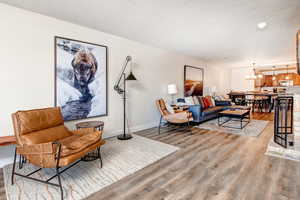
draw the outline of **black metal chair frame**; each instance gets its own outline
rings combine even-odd
[[[59,187],[60,189],[61,195],[61,199],[63,200],[63,189],[60,175],[64,172],[77,164],[81,161],[85,161],[82,158],[73,163],[67,167],[61,170],[61,167],[59,167],[59,163],[61,156],[61,144],[58,142],[53,142],[53,144],[57,144],[58,145],[57,149],[57,153],[55,157],[56,161],[55,174],[51,177],[44,181],[44,180],[39,179],[31,177],[30,176],[34,174],[43,169],[44,168],[40,168],[30,173],[25,175],[15,172],[17,156],[17,147],[15,148],[14,159],[13,167],[12,171],[11,182],[12,186],[14,183],[14,177],[15,175],[35,181],[53,186]],[[21,155],[19,155],[19,169],[21,169],[23,168],[23,164],[26,163],[26,159]],[[103,162],[102,164],[102,159],[101,154],[100,147],[97,147],[97,155],[100,161],[101,167],[102,169]],[[51,183],[50,181],[57,176],[58,182],[59,183]]]
[[[188,122],[184,123],[172,123],[167,121],[167,125],[172,125],[178,127],[179,125],[186,124],[185,128],[188,129],[190,129],[190,125],[191,123],[188,119]],[[162,133],[160,132],[162,125],[163,116],[161,114],[158,128],[158,134]]]

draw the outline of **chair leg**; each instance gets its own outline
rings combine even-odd
[[[259,103],[259,108],[260,112],[263,112],[263,104],[261,100]]]
[[[58,179],[59,186],[61,194],[61,200],[63,200],[63,189],[62,185],[61,180],[59,169],[59,167],[57,167],[56,170],[56,175]]]
[[[190,134],[192,135],[192,130],[190,128],[190,122],[188,120],[187,125],[187,129],[190,130]]]
[[[101,167],[102,169],[103,164],[101,155],[101,151],[100,147],[97,148],[98,156],[100,161]]]
[[[14,178],[15,172],[16,162],[17,152],[17,148],[15,148],[14,160],[12,172],[11,179],[11,183],[13,186],[14,182]]]
[[[22,169],[24,164],[26,161],[25,157],[21,155],[19,157],[19,169]]]
[[[162,116],[160,118],[158,129],[158,134],[160,134],[160,130],[161,126]]]

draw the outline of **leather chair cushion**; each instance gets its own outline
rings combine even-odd
[[[24,135],[21,136],[21,141],[22,139],[23,144],[29,144],[27,145],[46,143],[51,142],[58,141],[64,138],[72,136],[72,134],[64,125],[60,125],[55,127],[49,128],[43,130],[37,131]]]
[[[36,131],[53,127],[61,125],[64,123],[62,115],[59,107],[55,107],[53,108],[39,109],[35,110],[23,111],[18,111],[16,114],[17,119],[18,123],[19,134],[22,135]]]
[[[99,141],[100,140],[100,136],[99,132],[95,131],[84,135],[73,135],[69,137],[63,139],[59,141],[62,145],[62,149],[61,154],[62,157],[71,155],[72,154],[79,152],[91,145]]]
[[[99,140],[94,143],[81,151],[77,151],[77,152],[67,156],[61,158],[59,164],[60,167],[66,166],[75,161],[81,158],[87,154],[87,153],[92,151],[104,144],[105,144],[105,141],[103,140]]]
[[[164,119],[169,122],[172,123],[185,123],[189,121],[191,121],[194,119],[186,112],[182,112],[178,113],[172,114],[165,116],[164,115]]]

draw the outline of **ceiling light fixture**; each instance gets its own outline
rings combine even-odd
[[[266,22],[261,22],[257,24],[258,29],[262,30],[266,28],[267,24]]]
[[[276,80],[275,71],[276,66],[273,66],[273,73],[272,80],[275,81]]]
[[[289,75],[288,70],[289,65],[286,66],[287,72],[287,74],[285,78],[287,81],[289,79]]]
[[[252,68],[253,74],[250,74],[245,76],[246,80],[254,80],[258,77],[255,75],[255,64],[254,62]]]

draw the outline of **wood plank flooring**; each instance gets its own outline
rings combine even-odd
[[[181,149],[175,153],[109,186],[87,198],[89,200],[140,200],[138,199],[149,200],[163,199],[170,200],[199,200],[203,199],[218,200],[294,200],[300,199],[300,163],[283,159],[266,156],[264,154],[267,144],[273,133],[273,124],[271,121],[265,130],[258,138],[233,135],[212,131],[197,129],[192,129],[192,135],[185,130],[174,130],[164,129],[159,136],[156,129],[150,129],[136,133],[145,137],[180,147]],[[263,114],[253,114],[254,119],[272,120],[272,114],[265,113]],[[1,174],[0,177],[0,199],[3,198],[3,185]]]

